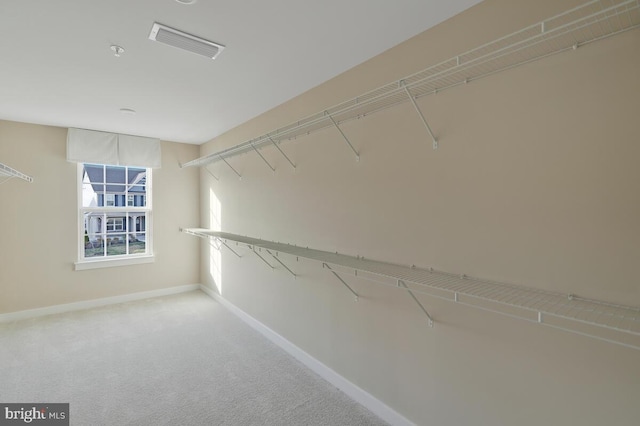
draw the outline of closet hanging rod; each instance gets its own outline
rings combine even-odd
[[[456,56],[411,75],[388,84],[255,138],[220,151],[209,154],[185,163],[181,167],[201,166],[245,153],[306,135],[332,126],[356,119],[407,101],[436,93],[540,59],[624,32],[640,27],[640,0],[593,0],[586,3]]]

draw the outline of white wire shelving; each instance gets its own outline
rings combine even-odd
[[[182,232],[200,237],[213,239],[219,243],[219,250],[223,245],[236,256],[242,257],[229,241],[248,249],[270,268],[274,269],[279,265],[295,278],[296,274],[278,255],[282,253],[319,262],[323,267],[333,274],[358,301],[358,294],[348,282],[348,276],[391,287],[408,293],[427,317],[430,327],[437,321],[429,313],[423,304],[416,296],[421,294],[523,320],[639,350],[640,346],[640,307],[628,306],[580,297],[572,294],[567,294],[486,280],[463,275],[412,266],[406,266],[342,254],[313,249],[200,228],[186,228]]]
[[[26,181],[30,183],[33,183],[33,178],[21,172],[2,163],[0,163],[0,177],[4,177],[4,180],[0,180],[0,183],[3,183],[10,179],[14,178],[18,178]]]
[[[359,155],[347,136],[340,128],[341,124],[408,101],[412,103],[430,138],[434,149],[438,148],[437,129],[433,131],[415,100],[424,96],[430,95],[455,87],[559,53],[576,49],[583,45],[640,27],[640,0],[594,0],[577,7],[456,56],[419,72],[388,84],[258,137],[185,163],[180,167],[202,166],[221,161],[233,168],[226,159],[245,153],[256,152],[273,171],[273,166],[260,154],[260,149],[274,145],[294,169],[296,165],[279,146],[282,142],[294,139],[330,127],[335,127],[358,159]]]

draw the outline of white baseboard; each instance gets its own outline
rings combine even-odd
[[[41,308],[20,311],[3,314],[0,314],[0,323],[26,319],[48,315],[88,309],[108,305],[169,295],[192,291],[202,288],[199,284],[191,284],[161,289],[134,293],[104,298],[66,304],[57,305]]]
[[[250,326],[255,329],[313,371],[385,421],[393,425],[413,425],[415,424],[370,394],[348,380],[301,349],[259,321],[229,302],[208,286],[201,285],[200,289],[229,310]]]

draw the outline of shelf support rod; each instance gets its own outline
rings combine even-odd
[[[210,171],[208,167],[208,165],[204,165],[206,166],[204,167],[207,172],[217,181],[219,181],[219,178],[214,175],[213,172]]]
[[[328,264],[323,262],[323,268],[325,268],[329,269],[332,274],[353,294],[355,298],[355,301],[358,302],[359,298],[358,294],[334,271]]]
[[[356,157],[356,161],[359,161],[360,159],[359,153],[358,153],[342,130],[338,125],[332,116],[325,109],[325,113],[342,136],[348,145],[354,153]]]
[[[254,254],[255,254],[267,265],[272,269],[270,270],[274,270],[274,268],[269,262],[255,250],[255,246],[252,246],[252,250]]]
[[[281,261],[278,257],[273,254],[270,250],[266,249],[267,252],[281,265],[290,273],[291,273],[295,280],[296,277],[296,274]]]
[[[272,143],[280,152],[287,160],[290,163],[294,170],[296,169],[296,166],[291,160],[283,151],[273,139],[272,137],[269,137],[269,139]]]
[[[438,149],[438,141],[434,135],[432,130],[425,118],[422,112],[416,102],[413,96],[410,92],[404,81],[403,80],[400,82],[403,87],[408,97],[417,113],[432,139],[433,143],[433,150]]]
[[[409,287],[408,287],[404,281],[400,280],[398,280],[398,286],[400,286],[404,287],[412,298],[418,305],[428,318],[429,320],[429,326],[432,327],[434,326],[434,322],[431,316],[423,305],[416,297]]]
[[[251,145],[251,146],[255,151],[262,159],[275,174],[276,169],[272,166],[271,165],[260,152],[255,146],[252,142]]]
[[[239,258],[243,257],[240,255],[229,246],[226,242],[221,239],[216,239],[234,254]]]
[[[235,170],[227,160],[221,155],[219,155],[219,158],[223,160],[234,172],[239,178],[241,181],[242,177],[239,172]]]

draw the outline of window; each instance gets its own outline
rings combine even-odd
[[[124,226],[123,225],[124,221],[123,218],[117,218],[109,217],[111,218],[107,218],[107,232],[119,231],[123,231],[124,230]]]
[[[79,225],[80,235],[78,265],[97,261],[133,259],[152,256],[151,235],[151,218],[152,214],[151,195],[151,169],[143,168],[80,163],[78,167],[79,193]]]

